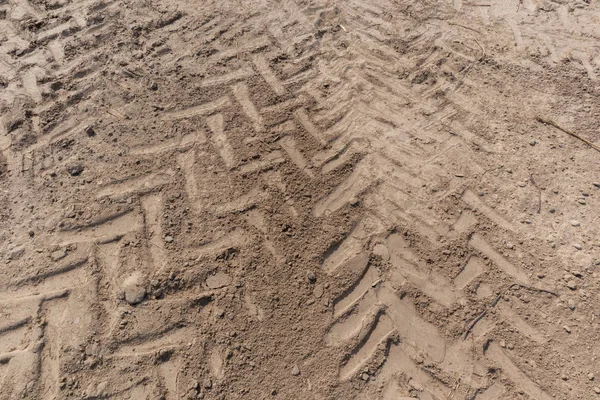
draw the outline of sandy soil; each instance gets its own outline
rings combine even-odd
[[[600,399],[600,282],[600,153],[593,145],[600,142],[600,5],[595,0],[284,0],[280,1],[0,0],[0,399],[344,399],[393,400]]]

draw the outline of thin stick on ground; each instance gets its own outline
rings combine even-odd
[[[536,119],[538,122],[554,126],[556,128],[565,133],[576,138],[585,143],[596,150],[600,152],[600,146],[582,137],[575,133],[564,128],[560,126],[552,120],[537,116]]]
[[[537,190],[538,196],[538,200],[537,213],[540,214],[541,210],[541,206],[542,202],[541,199],[541,190],[539,186],[538,186],[533,177],[533,175],[530,175],[530,180],[531,182]]]
[[[479,56],[479,61],[483,60],[485,58],[486,54],[485,48],[483,46],[476,38],[475,41],[479,46],[481,49],[482,53],[480,57]]]
[[[493,303],[475,318],[468,326],[464,334],[463,335],[463,340],[466,340],[468,336],[475,326],[488,312],[491,308],[495,307],[504,294],[506,290],[505,290],[497,296]]]
[[[504,294],[515,287],[520,287],[529,290],[536,291],[553,295],[558,297],[558,293],[547,289],[537,288],[531,286],[518,283],[513,283],[503,290],[486,309],[482,312],[468,325],[466,330],[463,336],[463,340],[466,340],[471,332],[475,326],[490,310],[496,306]]]

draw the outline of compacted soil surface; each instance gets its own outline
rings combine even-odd
[[[0,0],[0,400],[116,399],[149,400],[223,399],[522,400],[600,399],[600,146],[600,17],[600,3],[593,0]]]

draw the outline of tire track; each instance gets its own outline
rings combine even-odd
[[[449,381],[445,386],[425,378],[411,358],[418,355],[442,370],[441,376],[460,376],[466,384],[461,390],[464,395],[482,393],[480,397],[496,398],[504,391],[494,387],[486,390],[486,384],[471,373],[477,361],[463,349],[460,342],[452,343],[440,335],[436,327],[424,321],[412,304],[412,300],[399,297],[395,289],[410,285],[446,308],[465,301],[461,290],[488,272],[477,256],[469,258],[464,269],[452,282],[430,270],[416,255],[411,255],[409,246],[397,235],[388,236],[383,243],[377,237],[402,225],[426,238],[433,248],[469,232],[470,241],[461,245],[469,245],[483,257],[490,260],[511,279],[528,283],[528,274],[512,264],[472,230],[479,223],[469,210],[451,226],[437,220],[429,212],[419,209],[418,204],[440,201],[456,193],[462,193],[463,206],[479,213],[511,236],[515,230],[514,226],[478,199],[469,189],[469,176],[475,177],[485,170],[481,166],[464,164],[465,153],[470,153],[472,140],[483,141],[464,129],[459,141],[451,136],[440,142],[439,129],[453,123],[457,112],[465,114],[465,108],[457,104],[440,109],[431,96],[438,91],[454,94],[464,82],[453,83],[443,82],[424,92],[416,92],[395,79],[385,69],[390,57],[399,65],[412,65],[375,39],[386,35],[381,33],[370,38],[359,36],[360,41],[342,51],[336,61],[321,70],[323,80],[315,79],[306,83],[301,90],[311,94],[325,110],[343,110],[345,116],[324,132],[315,126],[307,112],[299,111],[295,114],[303,128],[322,145],[330,145],[334,149],[312,158],[313,165],[322,166],[333,160],[340,166],[352,159],[345,154],[364,154],[346,181],[316,203],[313,209],[314,217],[327,218],[359,199],[374,216],[365,217],[344,239],[324,255],[323,269],[330,275],[348,267],[358,272],[360,279],[334,303],[334,322],[325,340],[331,346],[350,346],[352,350],[340,368],[340,381],[351,379],[369,363],[382,348],[393,347],[381,371],[391,375],[402,372],[412,378],[415,390],[428,392],[435,398],[445,398],[456,390]],[[501,368],[514,383],[536,399],[549,398],[546,393],[514,365],[506,355],[495,352],[489,355],[479,354],[477,358],[490,360]],[[500,310],[501,314],[529,339],[538,342],[544,336],[510,310]],[[463,62],[472,63],[474,50],[456,51],[436,35],[428,39]],[[363,249],[369,249],[391,264],[391,272],[383,273],[369,263]],[[352,9],[343,23],[347,30],[358,31],[365,28],[356,26]],[[318,92],[332,76],[338,84],[324,96]],[[409,99],[411,107],[426,111],[427,118],[420,119],[411,109],[407,115],[405,99]],[[412,64],[414,78],[429,65]],[[440,170],[437,165],[455,166],[455,171]],[[404,142],[390,141],[398,135],[406,137]],[[351,151],[353,143],[368,143]],[[429,137],[433,147],[420,144]],[[380,70],[377,76],[368,72],[369,68]],[[391,77],[384,85],[381,81],[381,75]],[[436,187],[433,195],[423,187]],[[324,173],[330,173],[335,167],[323,168]],[[365,137],[366,130],[377,134]],[[413,356],[399,356],[401,351]],[[373,48],[382,50],[374,55]],[[356,94],[356,86],[363,89]],[[471,161],[478,157],[466,156]],[[399,344],[392,339],[397,335]]]

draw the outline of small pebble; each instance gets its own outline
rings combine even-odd
[[[580,222],[576,220],[572,220],[571,223],[572,226],[574,227],[578,227],[580,226]]]
[[[168,235],[169,236],[165,236],[164,241],[168,243],[172,243],[174,240],[174,238],[172,236]]]
[[[69,164],[65,167],[67,171],[71,176],[78,176],[83,172],[84,168],[81,164]]]
[[[575,301],[571,299],[569,300],[568,301],[568,305],[569,309],[573,310],[571,311],[575,310],[576,306],[575,302],[573,302]]]
[[[582,205],[586,205],[587,204],[585,199],[580,199],[579,198],[578,203]]]
[[[529,144],[532,146],[534,146],[538,143],[537,142],[536,140],[532,140]]]
[[[564,328],[566,332],[570,334],[572,331],[570,327],[566,325],[564,327],[563,325],[563,330]]]
[[[363,373],[361,376],[361,378],[364,382],[365,381],[369,380],[369,375],[367,373]]]
[[[575,244],[573,245],[575,249],[580,250],[582,250],[582,246],[579,244]]]
[[[300,371],[298,366],[295,363],[292,369],[292,375],[296,376],[300,375]]]
[[[594,387],[594,389],[593,389],[596,394],[600,394],[600,388],[598,387]]]
[[[590,381],[591,379],[591,381],[595,379],[595,375],[594,374],[590,372],[587,376]]]
[[[307,278],[309,282],[314,282],[316,281],[316,277],[314,273],[311,271],[309,271],[307,275]]]
[[[600,184],[599,182],[596,182],[592,183],[593,185],[594,186],[597,188],[600,188]]]
[[[577,283],[573,280],[569,280],[566,284],[567,287],[572,290],[576,290],[577,288]]]

